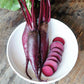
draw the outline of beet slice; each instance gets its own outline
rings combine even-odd
[[[57,62],[59,65],[59,60],[55,57],[48,57],[47,60],[51,60]]]
[[[50,49],[57,48],[63,51],[64,49],[63,44],[62,44],[59,42],[54,42],[50,45]]]
[[[61,63],[62,58],[58,53],[54,52],[50,52],[48,56],[49,57],[56,57]]]
[[[55,72],[57,70],[58,64],[55,62],[51,60],[47,60],[44,64],[44,66],[48,66],[52,67],[53,71]]]
[[[42,69],[42,71],[45,76],[50,76],[54,74],[52,73],[54,73],[52,68],[49,66],[44,66]]]
[[[57,48],[54,48],[50,51],[55,52],[56,52],[62,56],[62,51],[61,50]]]
[[[60,41],[64,46],[65,42],[64,39],[60,37],[57,37],[53,39],[53,42],[58,41]]]

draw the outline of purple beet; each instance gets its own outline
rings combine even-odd
[[[48,66],[44,66],[42,69],[43,74],[48,77],[53,75],[54,71],[53,71],[52,67]]]
[[[53,70],[55,72],[57,70],[58,64],[55,62],[51,60],[47,60],[44,64],[44,66],[50,66]]]
[[[36,11],[34,7],[34,0],[31,0],[32,5],[31,12],[31,16],[27,8],[26,1],[24,0],[18,0],[19,3],[21,7],[24,17],[26,21],[26,26],[24,32],[22,36],[22,41],[25,54],[26,58],[26,66],[25,70],[27,75],[30,79],[32,79],[29,75],[27,70],[28,66],[28,64],[29,60],[31,64],[36,76],[37,77],[39,81],[41,81],[40,76],[42,75],[40,75],[41,73],[43,64],[47,57],[48,47],[48,37],[47,33],[48,23],[50,20],[51,15],[50,2],[49,0],[41,0],[40,3],[40,14],[35,15]],[[37,25],[37,19],[39,15],[39,22]],[[35,6],[36,6],[38,1],[39,0],[35,1]],[[39,9],[38,7],[37,9]]]
[[[61,50],[62,52],[64,49],[63,44],[59,42],[54,42],[50,45],[50,49],[57,48]]]
[[[36,75],[39,80],[38,73],[38,69],[40,65],[39,62],[40,62],[39,59],[39,41],[40,43],[39,38],[39,32],[37,30],[35,31],[36,30],[29,32],[28,39],[28,43],[27,41],[28,47],[28,51],[29,59],[33,69],[36,74]]]
[[[47,60],[51,60],[57,62],[59,65],[59,60],[55,57],[48,57]]]
[[[59,48],[52,48],[51,52],[52,50],[52,52],[56,52],[62,56],[62,52],[63,53]]]
[[[53,42],[59,41],[60,42],[64,45],[65,43],[64,39],[60,37],[57,37],[53,39]]]
[[[62,58],[58,53],[54,52],[50,52],[48,56],[49,57],[56,57],[61,63]]]

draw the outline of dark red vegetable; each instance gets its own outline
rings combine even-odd
[[[43,66],[42,71],[45,76],[50,76],[54,74],[57,70],[58,66],[62,59],[62,54],[64,50],[64,46],[65,42],[63,38],[59,37],[56,37],[52,42],[50,46],[50,50],[48,56],[48,57],[45,62]],[[47,67],[49,69],[47,74]],[[53,72],[52,73],[52,71],[53,71]]]
[[[25,0],[24,1],[22,0],[18,0],[20,4],[22,10],[26,21],[27,22],[24,32],[22,36],[22,41],[24,50],[26,57],[26,73],[29,78],[32,79],[29,75],[27,71],[28,65],[29,60],[35,73],[38,79],[40,80],[38,76],[38,69],[40,65],[39,62],[39,57],[38,59],[39,55],[39,31],[37,30],[37,26],[34,10],[34,0],[32,0],[32,4],[31,17],[28,10],[26,4]],[[23,8],[23,5],[26,11],[26,15]]]
[[[43,64],[45,61],[47,57],[48,49],[48,37],[47,33],[48,23],[50,21],[51,13],[50,1],[48,0],[41,0],[40,2],[40,10],[39,11],[35,9],[39,9],[39,8],[34,8],[34,3],[35,5],[35,7],[37,7],[37,4],[38,0],[31,0],[32,5],[31,12],[31,16],[27,8],[26,1],[24,0],[18,0],[18,1],[20,4],[24,17],[26,21],[26,26],[23,33],[22,37],[22,41],[25,54],[26,58],[26,67],[25,71],[27,75],[30,79],[32,79],[29,75],[27,69],[28,71],[28,62],[30,61],[31,64],[36,76],[37,77],[39,81],[43,81],[40,78]],[[39,18],[39,21],[37,25],[37,22],[37,18]],[[37,13],[39,12],[40,14]]]
[[[47,34],[48,26],[48,22],[50,21],[51,15],[51,10],[50,1],[48,0],[41,0],[40,3],[40,8],[39,21],[38,28],[40,31],[41,45],[40,49],[42,50],[40,50],[41,56],[41,68],[40,66],[41,69],[40,70],[42,70],[43,65],[47,57],[48,51],[49,41],[48,32]],[[40,72],[40,77],[41,75],[41,71]]]
[[[64,49],[63,44],[62,43],[57,41],[58,42],[53,42],[50,47],[50,49],[57,48],[61,50],[62,52]]]
[[[53,70],[50,66],[44,66],[42,69],[43,74],[45,74],[45,76],[49,76],[53,75],[54,71]]]

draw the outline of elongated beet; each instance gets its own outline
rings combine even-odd
[[[36,31],[33,31],[29,32],[28,39],[28,43],[27,41],[28,47],[28,51],[29,59],[31,63],[33,69],[37,77],[38,77],[38,69],[40,65],[39,64],[39,33],[36,29]]]
[[[47,32],[48,26],[48,24],[44,22],[44,23],[41,24],[40,29],[41,41],[41,54],[42,58],[41,56],[42,63],[42,65],[45,61],[47,57],[48,52],[49,40],[48,34]]]
[[[30,30],[30,29],[26,23],[25,29],[22,36],[22,41],[25,54],[26,58],[26,67],[25,71],[28,77],[31,79],[31,77],[29,75],[27,71],[29,59],[28,50],[28,44],[27,46],[28,37]]]
[[[40,52],[41,54],[41,69],[42,71],[42,67],[47,57],[48,51],[49,39],[47,31],[48,29],[48,22],[50,21],[51,15],[51,10],[50,1],[48,0],[41,0],[40,3],[40,9],[39,20],[38,29],[40,30],[41,44]],[[41,70],[40,73],[39,78],[41,75]]]
[[[42,0],[40,1],[40,15],[39,13],[38,15],[39,11],[35,10],[38,9],[39,9],[39,8],[35,8],[33,7],[38,7],[37,4],[38,0],[29,0],[31,1],[31,12],[29,13],[26,3],[26,1],[24,0],[18,0],[20,4],[24,17],[26,21],[26,26],[22,36],[22,40],[24,51],[26,58],[26,66],[25,70],[27,75],[30,79],[33,79],[29,76],[28,71],[28,66],[29,60],[32,66],[33,71],[34,69],[35,74],[39,81],[43,81],[39,78],[41,77],[41,73],[43,64],[45,61],[47,57],[48,50],[48,46],[49,42],[47,31],[48,27],[48,22],[50,21],[51,13],[50,1],[48,0]],[[37,19],[39,15],[39,21],[37,25]],[[37,13],[37,14],[36,16],[35,13]],[[35,1],[35,3],[33,2]]]

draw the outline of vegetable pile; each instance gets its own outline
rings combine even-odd
[[[48,26],[48,22],[50,21],[51,15],[51,9],[50,0],[39,0],[41,1],[35,0],[30,0],[31,4],[31,11],[29,11],[25,0],[18,0],[19,3],[21,7],[21,9],[23,13],[24,17],[26,21],[26,25],[22,36],[22,41],[25,54],[26,58],[26,66],[25,71],[27,76],[31,79],[33,78],[29,75],[28,70],[28,63],[30,62],[32,66],[32,68],[35,73],[35,74],[39,81],[44,81],[42,80],[41,79],[41,72],[42,74],[42,71],[45,76],[49,76],[53,75],[53,74],[57,69],[58,66],[61,61],[62,55],[64,48],[63,46],[65,42],[64,41],[63,39],[59,37],[55,38],[50,46],[50,51],[48,55],[49,40],[48,33],[47,34]],[[37,4],[39,3],[40,5]]]

